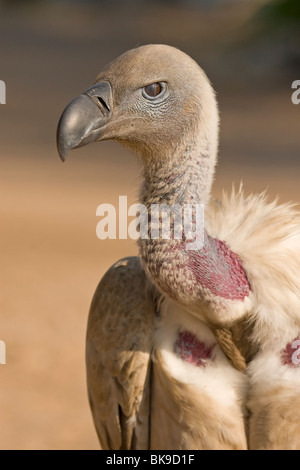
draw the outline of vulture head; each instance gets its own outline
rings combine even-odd
[[[126,52],[105,67],[96,80],[95,84],[69,104],[62,115],[58,128],[57,139],[59,153],[63,161],[70,150],[90,143],[109,139],[113,139],[131,148],[146,162],[150,160],[168,160],[188,148],[200,145],[210,156],[214,167],[218,136],[218,112],[214,92],[204,72],[193,59],[178,49],[164,45],[146,45]]]

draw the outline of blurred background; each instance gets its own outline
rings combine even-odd
[[[247,192],[263,191],[267,187],[271,197],[279,195],[281,201],[299,201],[300,106],[292,105],[292,82],[300,79],[300,0],[104,0],[100,1],[2,0],[0,4],[0,79],[5,81],[7,89],[6,105],[0,105],[0,186],[1,288],[0,339],[6,342],[8,365],[0,365],[0,449],[97,449],[98,445],[89,410],[85,380],[85,332],[90,301],[100,278],[113,262],[120,258],[138,253],[134,241],[113,240],[101,241],[96,238],[96,207],[102,203],[117,204],[119,195],[128,195],[128,205],[136,202],[140,176],[136,160],[116,144],[110,142],[89,146],[72,153],[65,164],[60,163],[55,146],[56,125],[66,104],[90,85],[105,64],[129,48],[148,43],[166,43],[180,48],[190,55],[205,69],[217,92],[221,115],[220,159],[214,186],[215,196],[243,180]]]

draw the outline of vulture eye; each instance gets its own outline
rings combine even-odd
[[[157,82],[157,83],[150,84],[144,87],[143,90],[143,94],[145,98],[150,99],[154,99],[160,95],[165,88],[165,84],[161,82]]]

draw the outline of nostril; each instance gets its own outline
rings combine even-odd
[[[109,107],[102,97],[98,97],[98,100],[103,107],[108,111],[110,112],[110,108]]]

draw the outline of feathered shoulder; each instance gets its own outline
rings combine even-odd
[[[248,314],[256,320],[255,337],[261,343],[268,344],[268,340],[273,341],[276,337],[281,338],[284,333],[288,336],[289,324],[294,332],[295,324],[300,324],[300,213],[296,208],[296,204],[279,204],[278,199],[268,202],[265,192],[257,195],[250,194],[246,196],[241,185],[238,191],[233,187],[231,194],[224,193],[218,201],[212,200],[206,213],[206,226],[210,235],[226,242],[232,251],[240,256],[254,295],[254,309]],[[268,329],[264,326],[269,326],[274,334]],[[269,331],[268,336],[264,335]]]

